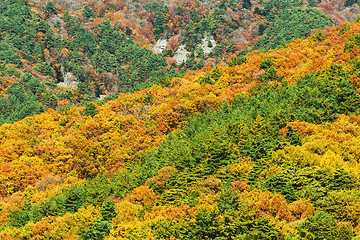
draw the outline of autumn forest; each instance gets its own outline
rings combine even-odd
[[[1,0],[0,5],[0,240],[111,240],[120,239],[141,240],[201,240],[205,239],[232,240],[264,239],[269,240],[360,240],[360,3],[356,0],[167,0]]]

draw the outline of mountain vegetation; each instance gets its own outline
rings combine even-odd
[[[244,0],[216,1],[171,1],[168,5],[158,1],[84,0],[41,1],[33,0],[2,0],[0,7],[0,239],[75,239],[79,240],[150,239],[360,239],[360,127],[360,23],[353,19],[352,11],[359,7],[357,1],[250,1]],[[181,45],[188,52],[187,61],[177,63],[174,57]],[[162,38],[169,42],[161,53],[152,48]],[[205,54],[203,41],[211,51]],[[346,11],[348,19],[341,17]]]

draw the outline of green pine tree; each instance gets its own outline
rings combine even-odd
[[[83,13],[82,11],[82,16],[87,19],[90,19],[91,17],[95,17],[95,15],[92,9],[87,5],[84,7]]]

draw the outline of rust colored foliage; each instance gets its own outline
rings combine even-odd
[[[3,161],[1,167],[0,191],[3,196],[25,188],[45,175],[50,173],[61,175],[71,173],[83,178],[92,177],[99,173],[113,172],[131,162],[143,152],[158,145],[170,132],[175,131],[185,122],[188,116],[198,114],[215,107],[222,102],[231,103],[235,96],[240,93],[249,91],[261,83],[261,74],[260,63],[266,59],[271,59],[279,77],[291,82],[308,73],[324,69],[335,63],[347,63],[357,56],[357,51],[348,52],[344,51],[345,40],[360,30],[360,24],[351,22],[349,30],[342,34],[338,34],[344,26],[332,27],[322,31],[324,41],[317,41],[314,36],[304,40],[294,40],[288,47],[270,51],[266,54],[255,51],[248,54],[246,63],[232,67],[218,66],[222,75],[215,78],[210,78],[210,83],[203,83],[204,77],[212,73],[213,69],[209,66],[197,71],[191,71],[182,78],[174,78],[165,87],[158,85],[133,93],[122,93],[116,100],[108,102],[101,106],[95,106],[96,113],[93,117],[84,115],[85,107],[72,108],[60,114],[52,110],[23,120],[12,124],[5,124],[0,127],[0,156]],[[314,130],[312,126],[298,122],[288,124],[297,130],[302,138],[312,134]]]

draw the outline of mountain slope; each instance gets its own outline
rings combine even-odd
[[[296,38],[305,38],[315,29],[333,24],[329,18],[338,23],[355,18],[353,13],[359,5],[342,2],[322,2],[312,1],[301,3],[297,1],[269,1],[257,2],[233,0],[224,2],[206,1],[172,1],[168,3],[157,1],[141,2],[108,0],[104,1],[67,1],[7,0],[1,2],[0,17],[2,25],[0,56],[1,61],[0,104],[0,123],[10,123],[43,112],[50,108],[59,110],[68,106],[84,106],[89,102],[115,95],[119,92],[133,91],[168,81],[173,77],[182,77],[188,71],[227,62],[232,57],[236,56],[240,57],[249,52],[248,47],[255,43],[255,48],[263,51],[284,46]],[[306,25],[302,19],[312,19]],[[337,15],[346,16],[340,19]],[[321,10],[322,15],[315,7]]]
[[[2,195],[1,226],[0,237],[11,239],[51,238],[58,239],[203,239],[207,238],[240,239],[305,239],[310,235],[323,239],[351,239],[358,234],[358,202],[359,178],[357,149],[360,99],[358,92],[359,82],[359,23],[349,23],[319,31],[308,38],[295,40],[286,47],[264,53],[253,51],[230,67],[221,65],[188,72],[183,78],[175,78],[133,93],[122,93],[116,100],[72,108],[59,112],[51,110],[12,124],[4,124],[0,127],[1,137],[0,145],[1,169],[0,191]]]

